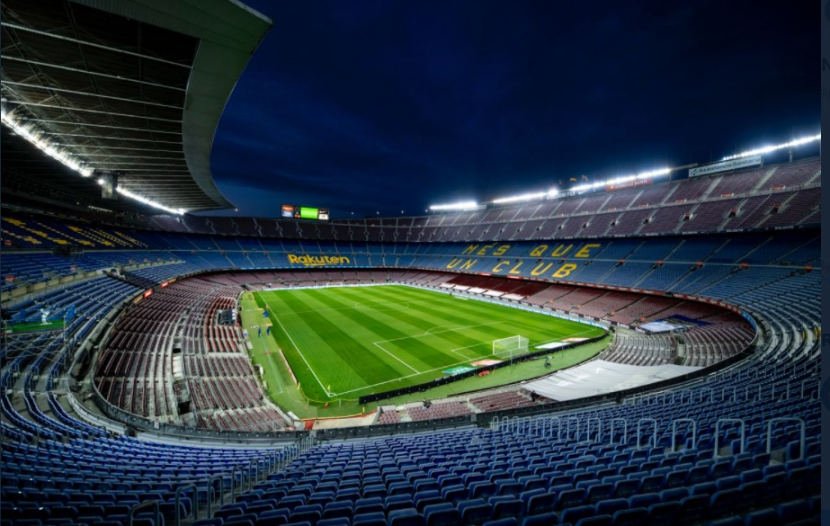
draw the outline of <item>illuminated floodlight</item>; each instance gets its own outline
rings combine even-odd
[[[548,192],[538,192],[534,193],[529,193],[508,197],[496,199],[491,202],[497,204],[502,204],[531,201],[543,199],[548,196]]]
[[[433,205],[429,207],[429,211],[458,211],[473,210],[478,208],[480,206],[474,201],[462,201],[454,203],[439,205]]]
[[[9,112],[2,110],[0,114],[3,123],[10,128],[17,134],[51,157],[77,172],[84,177],[89,177],[93,175],[93,169],[74,159],[74,155],[61,149],[60,145],[44,140],[39,134],[20,122]],[[173,209],[117,186],[116,191],[124,196],[165,211],[172,214],[182,214],[187,211],[180,209]],[[103,178],[99,178],[95,181],[100,185],[104,184]]]
[[[663,168],[644,172],[633,175],[613,178],[589,184],[584,184],[571,188],[571,191],[580,192],[601,188],[611,185],[617,185],[633,181],[652,178],[660,176],[667,175],[671,172],[671,168]]]
[[[781,144],[777,145],[763,147],[722,158],[724,161],[769,153],[777,150],[786,149],[822,140],[821,139],[821,134],[805,137]]]
[[[42,139],[40,135],[21,123],[9,112],[3,110],[0,114],[0,118],[3,124],[5,124],[17,134],[51,157],[77,172],[84,177],[90,177],[93,173],[93,169],[74,159],[74,154],[61,150],[60,145]]]
[[[179,215],[183,214],[187,211],[179,208],[175,209],[168,207],[150,199],[134,193],[131,191],[119,186],[115,188],[118,193],[152,207],[160,209],[169,213]]]

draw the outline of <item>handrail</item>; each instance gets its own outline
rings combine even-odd
[[[245,481],[245,469],[244,465],[237,465],[231,467],[231,497],[232,501],[235,501],[237,495],[236,491],[237,491],[238,486],[243,486]],[[240,477],[240,481],[237,486],[236,479],[236,474],[238,470]]]
[[[696,447],[696,421],[690,418],[680,418],[672,421],[672,431],[671,448],[671,452],[677,451],[675,444],[676,438],[676,428],[677,424],[683,422],[687,422],[692,424],[692,448]]]
[[[623,418],[612,418],[609,433],[610,443],[613,444],[614,442],[614,423],[620,420],[623,424],[623,440],[619,444],[623,445],[627,443],[627,435],[628,427],[627,420]]]
[[[214,480],[218,479],[220,484],[219,485],[220,507],[224,505],[224,478],[223,474],[213,474],[208,478],[207,493],[207,517],[212,517],[212,503],[213,499],[212,498],[211,493],[213,489],[213,484]]]
[[[795,417],[776,417],[768,421],[767,428],[767,443],[766,452],[770,454],[772,443],[772,428],[775,423],[788,421],[800,423],[800,438],[799,459],[804,458],[806,453],[805,449],[806,441],[806,424],[803,419]]]
[[[576,421],[576,429],[575,438],[578,442],[579,438],[579,434],[581,419],[574,417],[567,417],[566,422],[566,439],[569,440],[571,439],[570,432],[571,434],[571,425],[570,425],[572,421]]]
[[[591,443],[591,434],[590,436],[591,428],[591,422],[596,420],[597,424],[597,436],[596,442],[601,443],[602,439],[602,420],[597,417],[590,417],[586,419],[586,429],[587,441]]]
[[[152,507],[155,515],[154,520],[154,524],[159,525],[160,523],[160,506],[158,500],[152,500],[148,501],[144,501],[133,506],[131,508],[128,515],[128,526],[133,526],[134,516],[137,510],[148,507]]]
[[[489,426],[490,430],[493,431],[497,432],[499,429],[499,422],[500,420],[498,416],[496,416],[490,421]]]
[[[782,381],[780,382],[772,383],[770,397],[775,400],[776,392],[776,387],[783,384],[785,388],[786,397],[786,401],[790,399],[790,383],[786,381]],[[803,388],[802,391],[803,394]]]
[[[550,434],[546,434],[545,437],[552,437],[553,425],[555,419],[557,426],[557,433],[556,440],[559,441],[561,440],[561,417],[553,417],[545,419],[548,425],[546,427]]]
[[[658,423],[656,419],[652,418],[640,418],[637,422],[637,447],[638,449],[642,447],[640,442],[641,440],[641,424],[644,422],[651,422],[653,425],[653,432],[652,436],[653,446],[657,447],[657,429]]]
[[[248,491],[252,491],[254,484],[254,480],[259,480],[259,468],[258,459],[254,458],[249,460],[248,467]]]
[[[702,387],[697,389],[696,390],[696,391],[699,395],[698,400],[699,404],[703,402],[703,397],[704,391],[708,393],[709,395],[709,401],[712,401],[713,392],[713,388]],[[693,395],[692,397],[689,398],[693,398]]]
[[[724,423],[735,422],[741,424],[741,434],[740,453],[743,453],[745,449],[745,435],[746,425],[744,419],[732,418],[724,418],[717,420],[715,427],[714,447],[713,458],[718,458],[719,454],[719,433],[721,424]]]
[[[193,488],[194,493],[194,502],[193,500],[192,505],[194,516],[194,520],[198,520],[198,488],[195,483],[191,483],[178,487],[175,494],[175,526],[181,526],[181,517],[179,512],[180,508],[180,501],[181,495],[185,490]],[[185,512],[185,519],[189,515]]]
[[[809,378],[804,380],[801,382],[801,390],[800,395],[802,399],[804,397],[805,385],[808,383],[815,383],[816,387],[818,387],[819,383],[820,383],[818,379],[813,378]]]

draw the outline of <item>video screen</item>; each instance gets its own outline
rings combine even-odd
[[[319,208],[294,205],[282,205],[281,210],[281,217],[308,220],[314,220],[329,221],[329,209],[325,208]]]

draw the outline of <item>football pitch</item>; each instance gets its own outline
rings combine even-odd
[[[480,360],[497,359],[492,355],[493,340],[519,335],[528,339],[530,353],[536,346],[571,338],[591,338],[604,334],[602,329],[538,313],[401,285],[291,289],[254,292],[249,310],[268,311],[268,316],[256,315],[257,324],[247,328],[252,340],[273,338],[276,347],[282,351],[305,397],[311,401],[356,400],[359,396],[415,385],[452,374],[452,369],[469,366]],[[268,352],[274,365],[282,358],[278,352]]]

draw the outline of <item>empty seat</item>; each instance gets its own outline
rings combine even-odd
[[[643,507],[636,507],[618,511],[613,514],[613,526],[638,526],[646,523],[648,516],[648,510]]]
[[[779,517],[782,524],[787,524],[810,518],[811,516],[811,511],[808,503],[804,500],[795,500],[779,504],[776,509]]]

